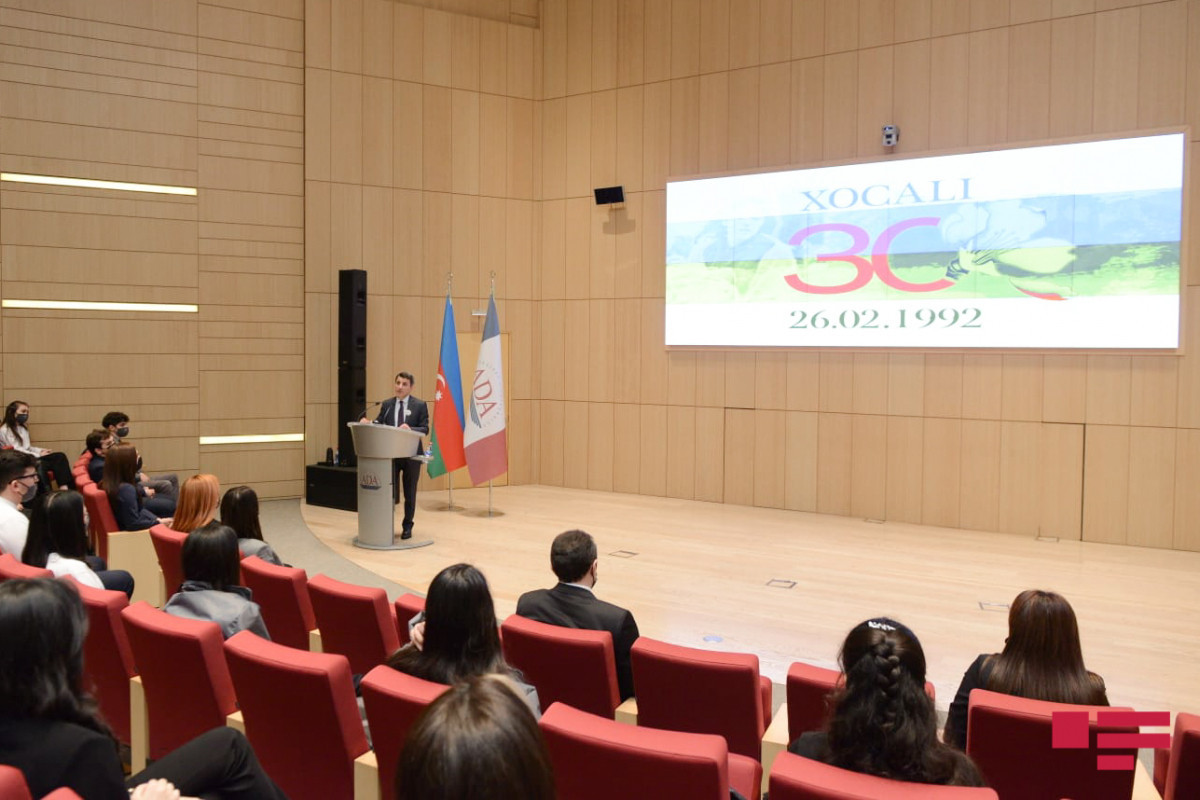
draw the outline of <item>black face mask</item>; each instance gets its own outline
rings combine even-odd
[[[136,470],[140,472],[141,471],[143,466],[143,462],[141,457],[140,456],[137,460],[136,466]]]
[[[24,425],[28,422],[29,414],[25,413],[26,414],[18,414],[14,417],[19,424]]]
[[[125,437],[129,435],[129,426],[124,426],[118,428],[116,432],[119,437]]]

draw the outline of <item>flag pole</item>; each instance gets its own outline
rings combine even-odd
[[[490,519],[493,515],[493,480],[489,478],[488,485],[489,490],[488,497],[488,516]],[[490,273],[490,294],[494,299],[495,289],[495,281],[496,273],[493,269]]]
[[[453,499],[453,472],[446,472],[447,482],[447,489],[448,497],[446,510],[450,511],[463,510],[459,507],[455,507]],[[452,292],[453,272],[449,270],[446,274],[446,290],[447,298],[452,297]]]

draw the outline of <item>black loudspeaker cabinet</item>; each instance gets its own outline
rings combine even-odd
[[[346,366],[366,368],[367,301],[367,274],[365,270],[353,269],[339,270],[338,359],[339,369]]]
[[[351,433],[345,423],[357,420],[366,405],[367,284],[366,270],[349,269],[339,271],[338,356],[338,416],[337,421],[339,458],[342,464],[352,466],[356,463]]]
[[[357,468],[318,464],[306,466],[306,488],[305,497],[308,504],[350,511],[357,511]]]

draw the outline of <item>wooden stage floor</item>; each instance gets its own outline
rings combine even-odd
[[[1017,536],[673,499],[538,486],[514,486],[494,490],[495,517],[487,517],[487,489],[455,490],[456,511],[446,510],[446,492],[422,492],[416,519],[416,538],[433,538],[434,545],[404,552],[355,549],[356,515],[301,503],[302,514],[311,531],[337,553],[379,575],[422,593],[439,569],[464,560],[487,574],[501,619],[511,613],[521,592],[554,584],[548,557],[551,539],[566,528],[584,528],[596,538],[600,552],[598,596],[633,610],[642,634],[693,647],[757,653],[763,673],[779,683],[794,660],[835,667],[837,648],[849,627],[871,616],[890,615],[910,626],[922,641],[942,712],[975,655],[1003,648],[1009,601],[1024,588],[1042,588],[1062,592],[1077,610],[1087,666],[1105,678],[1111,703],[1138,709],[1200,712],[1200,553],[1065,541],[1047,542]]]

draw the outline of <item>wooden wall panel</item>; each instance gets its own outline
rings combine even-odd
[[[1139,546],[1172,547],[1174,538],[1174,520],[1175,484],[1172,478],[1176,468],[1176,437],[1174,431],[1162,428],[1143,428],[1131,427],[1129,438],[1129,490],[1127,532],[1126,543]]]
[[[887,453],[888,447],[887,418],[881,415],[853,415],[851,435],[850,515],[863,518],[881,520],[886,519],[887,497]]]
[[[1123,544],[1128,540],[1130,469],[1130,427],[1089,424],[1086,428],[1083,498],[1083,518],[1082,539],[1088,541]]]
[[[1000,423],[992,420],[963,420],[961,431],[961,447],[960,460],[961,478],[959,494],[959,525],[965,528],[983,530],[996,530],[999,526],[1001,439]]]
[[[888,417],[887,436],[885,505],[885,519],[919,524],[922,519],[922,491],[924,448],[924,420],[913,417]]]
[[[695,492],[696,472],[696,408],[690,406],[668,406],[667,411],[667,461],[666,496],[692,500]]]
[[[751,410],[726,409],[724,428],[724,502],[739,505],[752,505],[754,501],[755,458],[754,451],[755,412]]]
[[[848,515],[851,507],[853,452],[853,416],[848,414],[821,413],[818,418],[818,468],[816,486],[817,512]]]
[[[923,480],[921,501],[922,523],[952,527],[958,527],[960,520],[960,505],[962,421],[954,419],[926,418],[924,428],[924,447],[922,455],[922,468]]]
[[[699,407],[696,411],[695,420],[695,474],[694,493],[695,499],[713,502],[724,502],[724,458],[725,442],[724,431],[725,413],[723,409]]]
[[[753,481],[754,485],[754,506],[784,508],[786,492],[786,416],[783,410],[757,410],[754,415],[753,449],[754,453]]]

